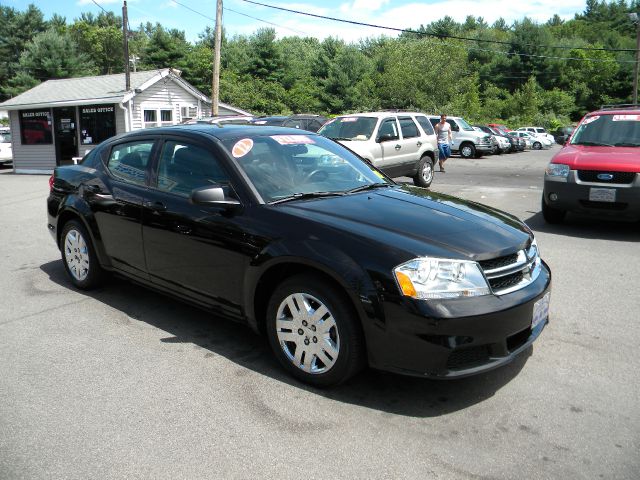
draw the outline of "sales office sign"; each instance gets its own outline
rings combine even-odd
[[[114,112],[114,107],[112,106],[108,106],[106,107],[83,107],[82,110],[82,114],[99,113],[110,113]]]

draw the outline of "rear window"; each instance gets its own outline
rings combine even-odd
[[[640,114],[603,114],[599,115],[592,115],[584,119],[575,132],[571,139],[571,144],[575,145],[598,146],[629,146],[636,147],[640,146]]]

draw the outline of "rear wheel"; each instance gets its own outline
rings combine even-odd
[[[72,282],[76,287],[86,290],[94,288],[102,282],[104,276],[104,272],[97,259],[90,237],[82,224],[76,220],[71,220],[64,225],[61,237],[61,250],[62,258],[65,268]]]
[[[467,159],[474,158],[476,154],[476,150],[474,145],[471,143],[463,143],[460,148],[460,154],[462,157]]]
[[[566,215],[566,211],[558,209],[553,208],[547,205],[547,204],[543,196],[542,201],[542,211],[543,217],[547,223],[552,224],[557,224],[562,223]]]
[[[329,283],[311,275],[298,275],[287,280],[277,287],[268,304],[266,328],[270,344],[278,360],[287,371],[303,382],[317,386],[329,386],[342,383],[357,373],[365,364],[365,356],[363,336],[355,313],[341,291]]]
[[[431,184],[433,179],[434,171],[434,166],[433,161],[429,156],[425,156],[420,159],[417,172],[413,178],[414,184],[419,187],[428,188]]]
[[[542,145],[541,143],[536,141],[536,142],[533,143],[532,147],[534,150],[538,150],[542,149]]]

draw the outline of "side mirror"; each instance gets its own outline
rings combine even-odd
[[[237,199],[232,198],[225,194],[225,189],[219,185],[214,185],[197,188],[193,190],[190,197],[191,203],[198,205],[217,205],[231,207],[240,206],[241,204]]]
[[[390,133],[386,133],[386,134],[379,135],[376,139],[377,144],[378,143],[382,143],[383,142],[397,140],[399,139],[398,135],[395,135]]]

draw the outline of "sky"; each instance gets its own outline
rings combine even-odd
[[[523,2],[512,0],[359,0],[287,1],[256,0],[263,3],[300,11],[396,28],[416,28],[448,15],[461,23],[469,15],[482,17],[490,24],[502,16],[509,24],[526,16],[538,22],[545,22],[556,13],[563,19],[569,19],[585,10],[585,0],[530,0]],[[276,10],[248,3],[242,0],[224,0],[223,24],[227,35],[250,34],[263,27],[274,27],[279,37],[298,35],[312,36],[322,39],[329,36],[338,37],[350,42],[358,39],[383,35],[396,36],[394,32],[375,28],[350,25]],[[128,0],[129,22],[132,28],[148,21],[154,23],[159,22],[167,28],[174,28],[185,31],[188,40],[195,41],[207,25],[213,27],[217,0]],[[0,0],[0,4],[24,11],[30,2],[36,4],[48,19],[55,13],[64,16],[69,23],[83,12],[100,13],[100,6],[121,16],[123,0],[31,0]]]

